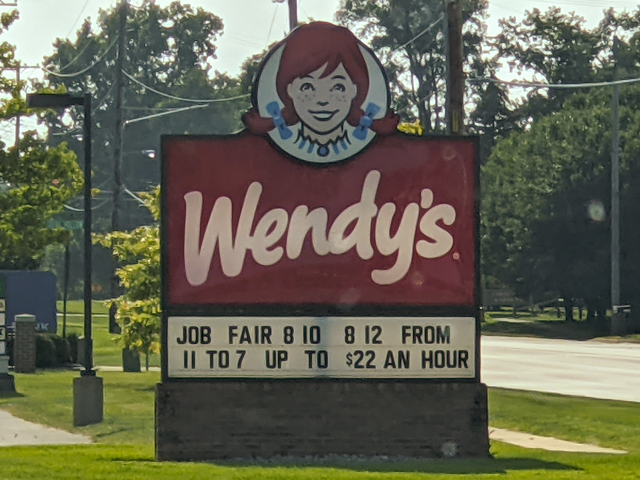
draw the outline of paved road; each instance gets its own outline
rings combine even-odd
[[[489,386],[537,391],[606,399],[640,402],[640,344],[615,344],[592,341],[581,342],[577,341],[508,337],[483,336],[481,342],[482,353],[481,380]]]

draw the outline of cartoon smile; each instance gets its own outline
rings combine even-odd
[[[324,122],[331,120],[339,110],[330,111],[326,110],[315,111],[309,110],[309,112],[315,119],[319,121]]]

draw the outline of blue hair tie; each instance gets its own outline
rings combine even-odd
[[[373,117],[381,110],[380,107],[373,103],[369,103],[365,111],[364,116],[360,120],[358,127],[357,126],[352,135],[356,138],[360,140],[365,140],[369,129],[373,123]]]
[[[281,139],[285,140],[291,138],[293,135],[292,131],[287,127],[284,119],[281,114],[281,110],[278,102],[274,101],[269,103],[266,107],[267,112],[272,118],[277,129],[278,129]]]

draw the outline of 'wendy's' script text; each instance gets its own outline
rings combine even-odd
[[[391,235],[391,225],[397,208],[394,203],[385,203],[378,209],[375,199],[381,176],[379,171],[371,170],[365,178],[360,200],[342,211],[335,219],[328,230],[328,211],[324,208],[316,208],[310,211],[308,206],[298,205],[291,214],[281,208],[275,208],[265,213],[253,229],[255,215],[262,191],[262,185],[255,181],[247,189],[234,239],[232,220],[232,200],[226,196],[216,199],[201,242],[202,194],[197,191],[188,192],[184,197],[186,204],[184,258],[187,281],[194,286],[202,285],[207,279],[216,245],[218,246],[222,271],[227,277],[235,277],[241,274],[248,249],[258,264],[265,266],[275,265],[285,255],[291,260],[300,256],[306,236],[310,233],[313,249],[317,255],[340,255],[354,248],[361,259],[368,260],[374,256],[374,247],[384,256],[397,255],[394,265],[385,270],[372,270],[371,277],[376,284],[385,285],[394,284],[406,276],[412,261],[414,249],[420,257],[431,259],[444,256],[453,246],[453,236],[437,224],[452,225],[457,217],[453,206],[446,204],[435,205],[432,189],[422,189],[419,203],[410,203],[405,207],[395,235]],[[426,238],[416,241],[417,229]],[[285,246],[275,246],[286,235]],[[374,241],[372,246],[372,227]]]

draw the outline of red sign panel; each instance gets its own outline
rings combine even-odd
[[[163,138],[163,224],[165,291],[168,306],[246,305],[312,305],[476,306],[477,230],[476,177],[476,139],[432,139],[396,134],[376,137],[366,149],[351,159],[327,164],[314,164],[291,158],[273,146],[267,138],[245,133],[229,137],[172,136]]]

